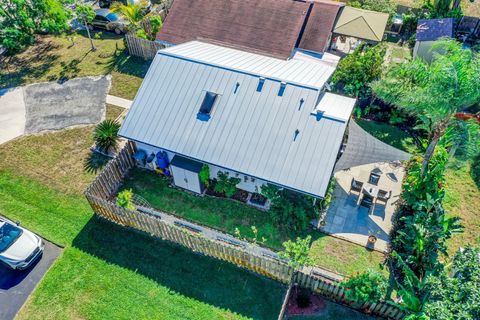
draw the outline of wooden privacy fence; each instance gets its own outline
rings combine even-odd
[[[130,33],[125,35],[126,42],[129,54],[131,55],[140,57],[146,60],[153,59],[155,56],[158,50],[165,48],[166,46],[158,42],[140,38]]]
[[[205,255],[229,262],[241,267],[276,280],[285,284],[289,283],[292,277],[293,269],[284,261],[264,256],[260,256],[248,251],[243,248],[230,245],[224,242],[209,239],[197,233],[188,231],[172,224],[168,224],[157,216],[144,211],[130,210],[119,206],[114,202],[115,195],[129,169],[135,166],[135,161],[133,157],[135,150],[134,142],[128,142],[115,158],[110,161],[101,173],[86,190],[85,194],[92,208],[96,214],[119,224],[141,230],[150,234],[178,244]],[[313,274],[303,271],[296,273],[293,280],[299,286],[310,289],[337,302],[361,309],[375,315],[397,320],[402,319],[406,314],[398,306],[384,302],[372,303],[366,303],[360,307],[345,298],[344,289],[335,282],[317,273]]]

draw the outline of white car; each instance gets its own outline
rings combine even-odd
[[[44,243],[42,239],[33,233],[19,226],[19,223],[14,223],[4,218],[0,217],[0,262],[2,262],[9,267],[13,269],[20,270],[26,269],[42,255],[44,248]]]

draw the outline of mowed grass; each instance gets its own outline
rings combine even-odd
[[[297,237],[304,237],[307,233],[297,233],[285,230],[271,221],[268,212],[261,211],[234,200],[209,197],[201,197],[178,190],[168,185],[168,180],[149,171],[134,168],[127,176],[121,189],[132,189],[134,193],[146,199],[154,208],[183,218],[198,223],[235,235],[235,228],[239,229],[242,236],[250,240],[253,236],[251,226],[255,226],[258,231],[258,239],[265,237],[267,241],[263,244],[277,250],[281,250],[283,241]],[[314,240],[311,249],[311,255],[316,265],[341,274],[348,275],[354,272],[370,269],[379,270],[379,264],[383,259],[383,254],[376,252],[371,252],[358,245],[323,234],[317,231],[309,231]]]
[[[83,171],[83,163],[88,156],[92,140],[93,125],[39,135],[24,137],[0,146],[0,213],[14,220],[20,220],[24,226],[52,241],[65,247],[63,254],[45,276],[20,313],[18,319],[203,319],[275,319],[280,309],[285,288],[277,283],[238,268],[232,265],[198,255],[138,232],[124,228],[94,217],[93,213],[83,194],[84,187],[94,178],[95,174]],[[116,117],[121,110],[109,107],[107,113],[111,119]]]
[[[455,253],[460,247],[464,247],[468,244],[480,246],[480,191],[478,187],[475,183],[470,173],[470,166],[461,168],[449,169],[446,172],[446,197],[443,203],[445,208],[450,215],[459,217],[462,219],[461,223],[464,228],[464,232],[453,236],[448,245],[450,255]]]
[[[371,270],[383,272],[381,266],[385,258],[384,254],[376,251],[372,251],[356,244],[353,244],[347,241],[326,235],[321,234],[317,235],[313,240],[310,252],[310,256],[315,264],[319,265],[329,270],[346,275],[350,275],[364,271]]]
[[[264,244],[278,250],[282,248],[282,242],[294,236],[293,232],[289,234],[284,230],[272,223],[268,212],[261,211],[234,200],[217,198],[207,196],[203,197],[198,196],[170,187],[167,179],[148,171],[136,168],[131,170],[125,179],[121,189],[132,189],[134,193],[146,199],[153,207],[165,212],[170,213],[194,222],[233,234],[237,227],[240,231],[242,236],[249,238],[253,236],[251,226],[255,226],[258,230],[258,239],[265,237],[268,241]]]
[[[61,258],[48,273],[19,315],[17,319],[276,319],[280,310],[285,288],[278,283],[239,269],[233,265],[210,258],[198,256],[187,250],[153,238],[147,235],[115,225],[99,218],[93,218],[77,236],[73,241],[72,247],[67,249]]]
[[[107,32],[99,33],[100,39],[93,40],[97,50],[91,51],[90,42],[84,33],[79,33],[56,36],[38,36],[36,43],[23,52],[14,56],[0,59],[0,88],[11,87],[38,82],[49,81],[54,81],[64,78],[70,78],[111,74],[112,78],[112,85],[110,94],[129,99],[133,99],[150,64],[148,61],[130,56],[125,52],[123,38]]]

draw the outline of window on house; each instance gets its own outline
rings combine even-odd
[[[199,110],[199,116],[206,117],[207,119],[209,118],[216,101],[218,94],[211,92],[206,92],[205,96]]]

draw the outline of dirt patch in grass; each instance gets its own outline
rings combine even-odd
[[[126,55],[123,38],[106,32],[102,33],[100,39],[95,39],[94,43],[97,48],[95,52],[91,51],[89,40],[82,32],[60,36],[38,36],[36,43],[25,51],[12,57],[6,57],[0,60],[0,87],[12,87],[36,82],[53,81],[64,78],[72,78],[86,76],[112,74],[112,87],[110,93],[127,99],[133,99],[149,66],[150,62]]]

